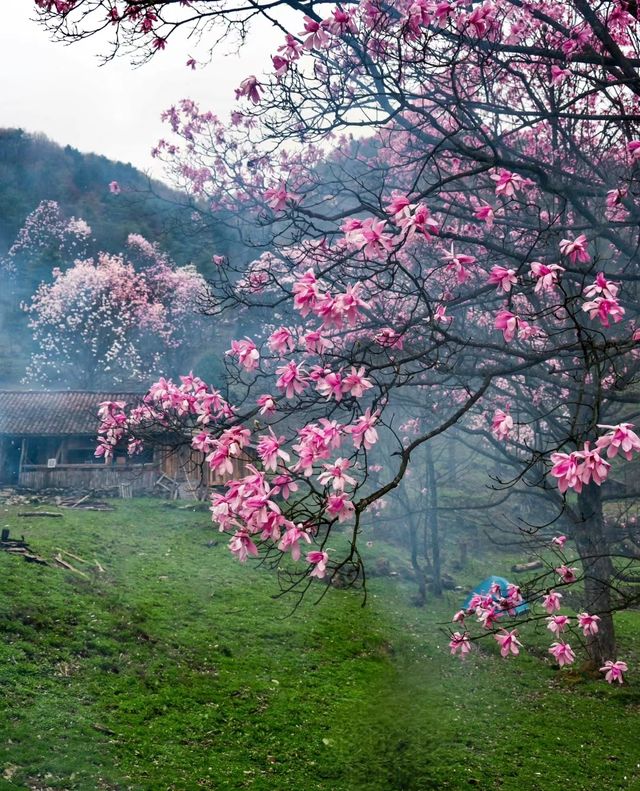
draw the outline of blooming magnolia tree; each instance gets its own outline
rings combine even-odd
[[[26,381],[70,387],[97,387],[146,381],[166,365],[168,355],[181,347],[188,334],[187,326],[193,322],[197,300],[204,290],[204,282],[193,266],[177,267],[153,245],[141,236],[133,234],[128,239],[127,251],[119,256],[101,252],[95,257],[77,258],[69,268],[53,268],[53,282],[40,284],[30,303],[25,305],[36,348],[27,370]],[[34,233],[20,232],[22,247],[30,248]],[[90,228],[82,221],[73,221],[81,224],[84,237],[91,234]]]
[[[227,123],[186,100],[166,113],[171,134],[154,149],[181,186],[215,209],[236,212],[245,238],[271,231],[270,247],[245,270],[223,260],[210,291],[209,312],[266,306],[276,321],[263,336],[238,338],[228,351],[233,403],[193,375],[154,385],[141,406],[106,405],[102,430],[102,452],[160,422],[178,421],[214,470],[230,470],[230,458],[250,450],[256,461],[249,473],[212,498],[213,520],[231,534],[230,548],[242,561],[250,556],[292,557],[287,573],[292,585],[303,586],[350,566],[354,579],[363,579],[358,544],[363,512],[400,484],[418,447],[457,424],[482,435],[489,446],[517,467],[510,486],[536,487],[569,518],[576,562],[561,554],[553,582],[545,575],[529,600],[556,595],[555,585],[582,585],[585,611],[575,623],[593,660],[615,681],[623,669],[616,661],[612,613],[619,605],[617,573],[605,532],[601,487],[617,458],[632,458],[640,446],[632,427],[638,364],[637,287],[640,38],[634,8],[621,2],[574,0],[530,4],[417,0],[308,5],[288,3],[37,1],[42,19],[62,36],[81,37],[112,24],[118,46],[128,46],[144,57],[165,48],[178,30],[223,24],[238,29],[262,11],[288,30],[263,77],[249,76],[237,87],[238,106]],[[495,634],[504,655],[519,652],[516,633],[500,629],[492,597],[473,604],[486,634]],[[420,431],[406,441],[396,432],[394,416],[402,403],[413,403]],[[368,472],[379,440],[386,450],[386,480],[374,483]],[[575,655],[555,620],[553,655],[562,666]],[[343,523],[350,531],[347,551],[331,550],[333,529]],[[467,651],[470,631],[454,634],[454,645]],[[519,594],[511,591],[497,609],[512,610]]]

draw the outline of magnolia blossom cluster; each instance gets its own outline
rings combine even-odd
[[[300,560],[303,547],[310,547],[305,556],[312,577],[322,578],[327,572],[328,554],[323,547],[320,525],[351,520],[356,510],[353,495],[358,485],[354,460],[359,450],[370,450],[378,440],[376,425],[379,416],[369,408],[348,424],[324,418],[301,426],[293,436],[278,435],[270,425],[264,432],[248,428],[241,422],[237,410],[224,399],[218,391],[209,387],[200,379],[192,374],[181,378],[180,385],[162,378],[151,387],[141,404],[129,409],[121,402],[104,402],[100,407],[99,446],[95,454],[109,460],[118,444],[129,443],[129,452],[139,452],[142,442],[135,436],[151,425],[160,431],[178,421],[192,432],[191,447],[202,454],[210,470],[227,479],[225,494],[215,492],[211,497],[212,518],[221,530],[231,534],[229,548],[240,561],[259,554],[258,544],[265,543],[291,555],[294,561]],[[324,491],[323,504],[314,520],[297,521],[287,514],[287,503],[294,493],[306,494],[310,487]],[[349,394],[356,399],[367,390],[356,370],[349,386]],[[258,400],[271,414],[275,409],[275,399],[265,393]],[[242,477],[233,477],[239,460],[246,464],[247,474]],[[285,386],[284,398],[296,398],[295,387],[287,394]]]
[[[519,588],[510,583],[505,593],[496,581],[486,594],[474,594],[464,610],[459,610],[452,619],[455,624],[464,627],[467,619],[473,617],[488,634],[492,634],[497,643],[502,657],[518,656],[523,645],[519,639],[519,630],[506,628],[503,622],[516,615],[518,606],[525,603]],[[560,613],[562,593],[550,589],[541,599],[542,608],[547,612],[546,627],[554,639],[548,652],[560,667],[573,664],[576,659],[576,653],[567,639],[567,633],[574,628],[585,639],[598,634],[600,616],[584,612],[571,616]],[[459,654],[463,658],[472,651],[472,634],[466,629],[452,631],[449,646],[451,655]],[[608,683],[623,682],[623,674],[629,670],[625,662],[609,660],[600,669]],[[556,571],[560,582],[566,585],[576,581],[575,570],[562,565]],[[553,548],[562,549],[566,541],[566,536],[557,536],[552,541]]]
[[[640,453],[640,438],[633,430],[634,426],[630,423],[621,423],[617,425],[600,425],[599,428],[608,429],[607,433],[598,438],[593,449],[589,442],[585,442],[583,449],[569,453],[559,452],[551,454],[552,467],[551,475],[556,478],[559,490],[563,493],[570,489],[580,493],[583,486],[592,482],[599,486],[607,478],[611,465],[604,457],[605,450],[607,458],[614,458],[619,453],[629,461],[633,458],[633,453]]]

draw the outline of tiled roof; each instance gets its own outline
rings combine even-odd
[[[129,403],[140,398],[140,394],[75,391],[55,391],[51,392],[33,391],[0,391],[0,434],[21,436],[32,435],[38,436],[49,435],[95,435],[98,427],[98,404],[104,401],[125,401]]]

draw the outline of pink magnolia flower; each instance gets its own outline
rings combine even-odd
[[[373,388],[372,382],[365,378],[363,365],[357,369],[352,365],[350,373],[343,377],[342,384],[342,392],[356,398],[362,397],[366,390]]]
[[[358,31],[354,20],[355,10],[346,11],[339,8],[332,9],[333,18],[328,23],[328,29],[335,35],[342,35],[346,33],[354,34]]]
[[[570,75],[570,71],[568,69],[564,69],[559,66],[555,64],[551,66],[551,80],[552,84],[556,85],[560,85]]]
[[[422,234],[426,239],[430,239],[432,235],[437,235],[439,232],[439,226],[435,219],[431,216],[429,208],[424,204],[419,204],[414,207],[410,206],[408,211],[403,216],[396,216],[395,221],[401,228],[407,231],[406,239],[411,240],[418,233]]]
[[[506,631],[508,630],[503,630],[499,633],[494,634],[494,637],[500,646],[500,653],[503,658],[506,658],[511,652],[514,656],[519,654],[519,649],[522,645],[517,638],[518,630]]]
[[[606,480],[611,465],[600,456],[600,448],[596,447],[591,451],[589,442],[585,442],[583,450],[576,453],[575,455],[583,460],[579,467],[579,473],[583,483],[588,484],[591,480],[599,486]]]
[[[326,551],[312,551],[306,554],[306,560],[311,564],[315,564],[309,576],[321,579],[326,575],[326,567],[329,557]]]
[[[279,47],[278,48],[278,52],[282,52],[287,59],[294,61],[299,59],[303,53],[303,48],[299,41],[293,36],[287,33],[285,37],[285,44]]]
[[[584,303],[582,307],[583,311],[588,312],[591,319],[598,318],[600,322],[603,326],[609,328],[611,318],[614,323],[620,322],[625,314],[624,308],[614,299],[608,299],[604,297],[597,297],[596,299]]]
[[[215,445],[215,440],[210,435],[203,431],[194,436],[192,440],[191,445],[194,449],[206,454],[210,452]]]
[[[258,549],[256,545],[250,537],[245,531],[238,531],[231,539],[228,546],[230,550],[240,562],[245,562],[248,556],[258,557]]]
[[[239,88],[235,90],[236,99],[243,97],[249,98],[252,103],[256,105],[260,103],[261,99],[259,91],[260,84],[257,78],[253,74],[242,81]]]
[[[458,610],[454,615],[452,619],[452,622],[457,623],[455,622],[463,623],[466,616],[466,612],[463,610]]]
[[[627,150],[631,155],[634,162],[640,161],[640,140],[632,140],[627,145]]]
[[[254,343],[249,337],[242,340],[231,340],[231,349],[227,350],[226,354],[236,357],[240,365],[248,371],[252,371],[256,369],[258,365],[260,357],[259,352]]]
[[[569,239],[564,239],[560,241],[559,245],[561,253],[568,258],[572,264],[581,262],[588,263],[590,258],[587,248],[588,243],[587,238],[583,233],[573,240]]]
[[[632,430],[635,424],[627,423],[621,423],[616,425],[605,425],[599,424],[598,427],[610,429],[610,431],[598,439],[596,443],[599,450],[607,449],[607,458],[614,458],[619,450],[629,462],[632,460],[633,452],[640,452],[640,437]]]
[[[267,342],[270,350],[278,354],[284,354],[289,351],[293,351],[295,347],[295,340],[293,335],[289,329],[285,327],[280,327],[271,334]]]
[[[402,336],[390,327],[385,327],[375,332],[374,341],[379,345],[386,348],[393,348],[402,349],[404,346]]]
[[[316,354],[321,354],[333,348],[334,344],[330,339],[323,336],[320,330],[315,330],[307,333],[304,337],[305,348],[308,352]]]
[[[298,485],[289,474],[280,474],[273,477],[272,481],[273,488],[272,493],[275,495],[281,494],[286,501],[292,493],[298,491]]]
[[[304,42],[304,48],[308,50],[320,49],[327,45],[329,41],[329,37],[327,31],[328,23],[325,19],[319,22],[305,15],[304,18],[304,29],[299,35],[307,37]]]
[[[453,319],[453,317],[447,316],[446,313],[447,307],[441,304],[438,304],[434,312],[434,320],[439,323],[450,323]]]
[[[590,299],[597,296],[601,296],[609,300],[616,300],[619,289],[619,285],[607,279],[603,272],[598,272],[594,283],[584,288],[583,294],[586,298]]]
[[[294,283],[292,289],[294,296],[294,308],[299,311],[303,317],[307,316],[315,306],[320,297],[319,284],[312,270],[308,269],[305,273],[298,277]]]
[[[492,285],[497,285],[499,292],[507,293],[511,291],[511,286],[517,284],[517,280],[514,269],[502,267],[503,266],[493,266],[490,272],[488,283]]]
[[[345,486],[350,485],[352,486],[356,484],[356,480],[345,472],[351,465],[349,460],[344,458],[338,458],[331,464],[322,464],[325,471],[318,476],[319,482],[323,485],[331,484],[333,489],[339,492],[344,491]]]
[[[304,391],[308,380],[300,364],[296,364],[293,360],[288,363],[275,370],[279,377],[276,382],[276,386],[284,391],[286,397],[290,399]]]
[[[264,196],[267,203],[274,211],[282,211],[290,204],[298,202],[299,196],[288,191],[285,183],[281,182],[277,187],[270,188],[265,191]]]
[[[567,627],[570,621],[569,617],[564,615],[553,615],[547,619],[547,629],[553,633],[557,638],[563,630]]]
[[[562,550],[567,540],[567,535],[560,535],[553,538],[551,542],[552,544]]]
[[[577,569],[574,567],[568,567],[564,564],[554,569],[559,576],[561,581],[568,584],[575,582],[577,579],[576,573]]]
[[[455,273],[458,283],[462,284],[468,280],[470,276],[467,267],[475,263],[477,258],[468,254],[456,253],[452,244],[450,251],[445,251],[443,256],[444,260],[448,262],[447,269],[451,270]]]
[[[290,62],[287,58],[279,55],[271,56],[274,71],[278,79],[282,78],[289,68]]]
[[[474,215],[475,218],[486,223],[487,227],[490,231],[494,224],[494,212],[493,208],[489,205],[481,205],[475,210]]]
[[[505,342],[509,343],[514,339],[518,323],[518,319],[514,314],[503,308],[496,316],[494,324],[494,328],[502,331]]]
[[[575,661],[575,655],[570,645],[565,642],[561,641],[552,643],[549,653],[553,655],[560,667],[571,664]]]
[[[274,397],[268,394],[264,394],[259,396],[257,400],[257,405],[261,407],[260,412],[261,415],[270,414],[274,413],[276,409],[276,403]]]
[[[372,257],[377,257],[391,250],[393,246],[393,239],[391,235],[385,232],[386,224],[385,220],[376,220],[371,218],[362,221],[359,231],[351,237],[358,247],[362,248],[365,254]]]
[[[465,32],[480,38],[484,37],[494,23],[495,9],[489,2],[483,5],[475,8],[472,13],[468,14],[462,15],[459,21]]]
[[[114,180],[109,183],[109,189],[110,193],[117,195],[120,194],[121,190],[120,186],[118,182]]]
[[[525,180],[518,174],[505,170],[501,170],[499,174],[492,174],[491,179],[496,182],[495,195],[502,195],[506,197],[511,197],[515,196],[517,190],[524,186]]]
[[[461,633],[456,631],[452,635],[451,641],[449,642],[449,646],[451,655],[455,655],[459,651],[462,658],[464,658],[471,650],[471,643],[467,632]]]
[[[585,612],[584,612],[577,615],[579,627],[583,629],[583,633],[585,637],[597,634],[598,630],[598,622],[600,619],[598,615],[591,615]]]
[[[553,290],[557,285],[560,273],[565,271],[563,267],[555,264],[547,265],[536,261],[530,263],[531,272],[536,279],[535,292],[546,291]]]
[[[378,417],[377,413],[372,413],[368,407],[364,414],[357,419],[356,423],[345,427],[344,432],[352,434],[353,443],[356,448],[363,446],[367,451],[378,441],[378,434],[374,427]]]
[[[507,439],[514,426],[513,418],[508,414],[499,409],[497,409],[494,414],[491,430],[497,439],[501,441]]]
[[[628,667],[626,663],[622,661],[615,661],[607,660],[604,666],[600,668],[600,672],[605,673],[605,679],[610,685],[616,681],[621,684],[624,682],[623,673],[628,672]]]
[[[344,293],[337,294],[335,298],[335,308],[348,325],[354,326],[361,314],[361,308],[368,308],[368,303],[359,296],[362,289],[362,283],[357,283],[354,285],[348,285]]]
[[[409,198],[405,195],[394,195],[385,207],[385,212],[395,219],[408,218],[411,213],[410,209],[411,205]]]
[[[551,591],[543,597],[542,601],[542,605],[547,612],[547,613],[552,614],[552,613],[560,610],[562,595],[563,594]]]
[[[288,550],[291,552],[291,556],[294,561],[298,561],[301,555],[300,540],[310,544],[311,538],[308,533],[303,529],[302,525],[292,525],[284,533],[278,545],[279,549],[284,552]]]
[[[569,454],[559,452],[551,453],[551,460],[553,464],[551,471],[551,475],[557,478],[558,487],[561,493],[565,493],[570,488],[579,493],[582,489],[582,480],[581,471],[579,465],[579,457],[575,451]]]
[[[328,514],[333,517],[337,517],[339,522],[345,521],[351,518],[355,511],[353,503],[349,500],[344,492],[340,492],[336,494],[330,494],[327,499],[327,505],[326,509]]]
[[[271,471],[275,471],[277,467],[279,458],[286,463],[290,461],[290,455],[281,448],[287,439],[284,436],[276,437],[272,428],[269,428],[269,434],[260,437],[257,447],[258,454],[264,466],[265,470]]]

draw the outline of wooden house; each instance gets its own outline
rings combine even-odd
[[[75,391],[0,391],[0,484],[39,490],[47,488],[110,491],[115,495],[127,496],[153,493],[175,497],[204,497],[211,487],[222,485],[230,477],[243,474],[247,459],[237,459],[232,476],[216,476],[208,469],[202,454],[188,447],[188,441],[175,452],[159,444],[129,458],[124,447],[115,449],[114,458],[107,462],[95,456],[99,404],[104,401],[124,401],[130,403],[140,398],[140,394]]]

